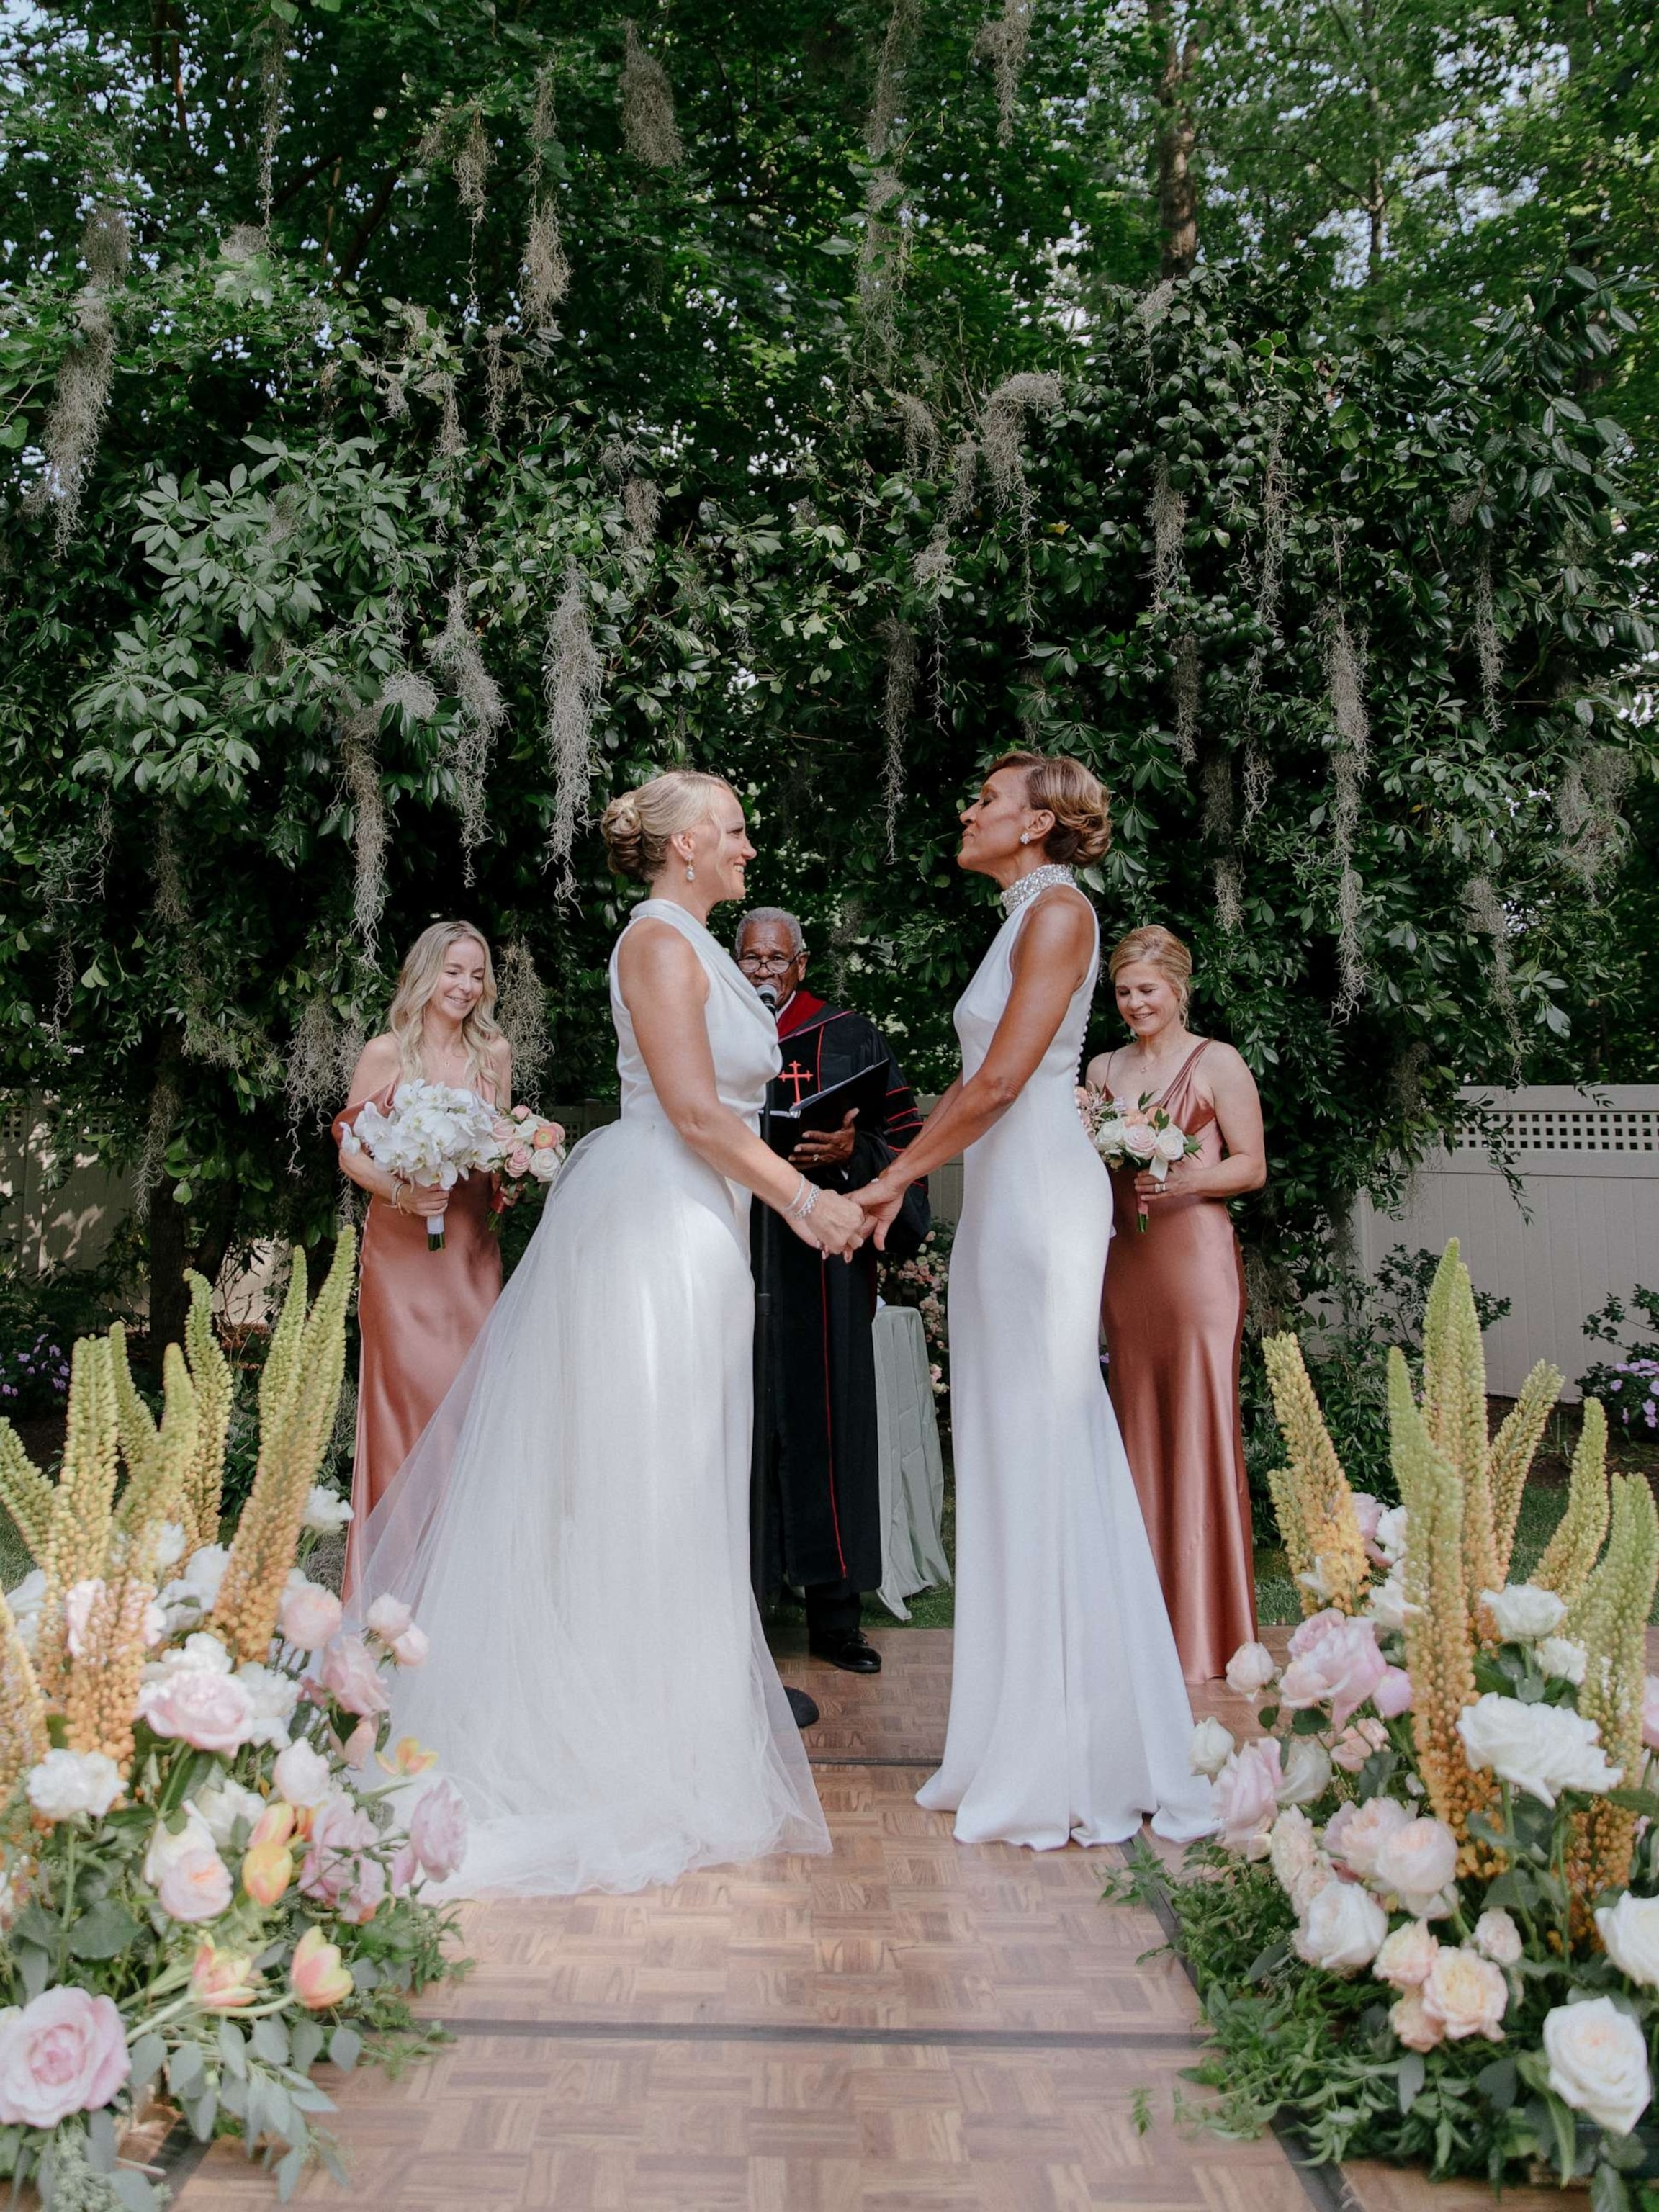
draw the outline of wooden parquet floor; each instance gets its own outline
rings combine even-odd
[[[1299,2173],[1274,2140],[1233,2143],[1172,2123],[1172,2094],[1197,2048],[1194,2000],[1184,1978],[1150,1916],[1099,1902],[1115,1853],[958,1847],[944,1817],[922,1813],[912,1797],[942,1746],[949,1683],[950,1632],[894,1630],[879,1635],[884,1674],[861,1680],[790,1656],[783,1671],[820,1700],[823,1719],[808,1737],[835,1853],[707,1872],[637,1896],[477,1902],[465,1915],[476,1972],[429,2003],[457,2037],[436,2060],[392,2081],[374,2070],[330,2079],[350,2190],[313,2174],[300,2199],[354,2212],[1336,2212],[1336,2194]],[[275,2203],[274,2183],[225,2143],[214,2146],[178,2191],[179,2212],[236,2212]],[[1382,2169],[1355,2170],[1350,2212],[1430,2212],[1428,2186]],[[1213,1704],[1231,1725],[1249,1714],[1224,1694]],[[1465,2190],[1439,2212],[1470,2212],[1478,2193]],[[1144,2134],[1134,2124],[1139,2092],[1154,2116]]]

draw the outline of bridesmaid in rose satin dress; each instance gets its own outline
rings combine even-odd
[[[1091,1085],[1134,1103],[1149,1095],[1186,1133],[1201,1137],[1201,1152],[1173,1169],[1161,1190],[1144,1170],[1113,1173],[1115,1226],[1104,1277],[1103,1318],[1109,1358],[1109,1384],[1188,1684],[1221,1676],[1233,1652],[1256,1635],[1250,1508],[1242,1439],[1238,1376],[1245,1300],[1242,1257],[1225,1200],[1266,1182],[1265,1149],[1259,1100],[1249,1070],[1231,1046],[1192,1036],[1184,1022],[1192,962],[1185,946],[1166,929],[1134,930],[1115,948],[1109,964],[1119,1009],[1135,1039],[1130,1046],[1097,1057],[1086,1072]],[[1149,1217],[1145,1232],[1135,1224],[1138,1208]]]
[[[370,1194],[362,1239],[358,1307],[361,1352],[350,1531],[343,1588],[349,1595],[358,1576],[362,1530],[371,1513],[441,1402],[501,1293],[500,1242],[489,1231],[491,1181],[474,1173],[447,1192],[404,1182],[361,1152],[341,1157],[343,1170]],[[511,1103],[509,1047],[492,1018],[496,989],[488,944],[471,924],[434,923],[416,941],[401,969],[386,1032],[367,1045],[351,1081],[349,1104],[332,1126],[337,1145],[369,1100],[384,1109],[400,1083],[419,1078],[470,1090],[488,1103]],[[445,1249],[429,1250],[425,1216],[443,1209]]]

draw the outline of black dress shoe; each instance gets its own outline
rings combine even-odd
[[[869,1675],[880,1673],[882,1665],[881,1655],[858,1629],[827,1632],[809,1640],[810,1654],[848,1672]]]
[[[795,1723],[799,1730],[816,1725],[820,1717],[820,1710],[815,1700],[806,1692],[798,1688],[785,1685],[785,1692]]]

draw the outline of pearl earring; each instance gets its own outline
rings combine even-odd
[[[688,861],[685,870],[685,880],[689,883],[695,881],[695,869],[693,865]]]

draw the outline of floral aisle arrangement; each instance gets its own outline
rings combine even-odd
[[[946,1296],[950,1253],[955,1231],[951,1224],[939,1223],[928,1231],[915,1255],[904,1260],[882,1259],[879,1278],[880,1295],[888,1304],[913,1306],[921,1312],[928,1350],[930,1380],[940,1419],[948,1417]]]
[[[1079,1087],[1079,1109],[1096,1151],[1108,1168],[1146,1170],[1162,1186],[1171,1167],[1201,1150],[1201,1139],[1182,1129],[1163,1107],[1152,1104],[1151,1094],[1144,1094],[1137,1103],[1086,1085]],[[1137,1229],[1144,1233],[1148,1225],[1148,1212],[1144,1203],[1137,1207]]]
[[[1497,1435],[1488,1437],[1480,1330],[1468,1277],[1453,1243],[1437,1273],[1426,1317],[1421,1401],[1398,1352],[1390,1358],[1389,1436],[1401,1504],[1390,1510],[1348,1487],[1291,1336],[1265,1347],[1287,1464],[1272,1478],[1276,1507],[1305,1609],[1282,1671],[1260,1644],[1234,1656],[1228,1682],[1259,1704],[1262,1733],[1239,1743],[1214,1719],[1197,1728],[1193,1764],[1215,1778],[1221,1836],[1189,1851],[1188,1879],[1168,1883],[1146,1854],[1117,1893],[1166,1895],[1218,2048],[1197,2075],[1220,2091],[1219,2124],[1253,2130],[1278,2116],[1302,2131],[1318,2158],[1425,2159],[1438,2173],[1482,2172],[1497,2184],[1547,2165],[1561,2180],[1589,2179],[1596,2212],[1659,2207],[1659,2119],[1652,2100],[1659,2005],[1659,1826],[1647,1761],[1659,1741],[1659,1680],[1644,1675],[1644,1632],[1659,1572],[1659,1516],[1643,1479],[1607,1476],[1601,1409],[1587,1402],[1564,1520],[1528,1582],[1506,1579],[1522,1488],[1562,1377],[1540,1364]]]
[[[389,1109],[365,1102],[341,1139],[346,1152],[367,1152],[375,1163],[410,1182],[453,1190],[455,1182],[476,1170],[492,1171],[503,1156],[504,1140],[497,1133],[496,1114],[471,1091],[424,1080],[409,1080],[396,1087]],[[427,1216],[428,1246],[434,1252],[445,1249],[444,1212]]]
[[[317,2118],[332,2107],[311,2075],[321,2057],[349,2069],[368,2030],[408,2027],[410,1995],[459,1967],[445,1952],[450,1919],[422,1890],[457,1869],[465,1841],[460,1800],[413,1739],[390,1744],[389,1677],[425,1659],[426,1642],[403,1604],[379,1600],[361,1635],[344,1632],[340,1601],[295,1565],[304,1531],[336,1526],[339,1501],[313,1486],[340,1391],[355,1248],[348,1233],[312,1306],[300,1251],[260,1382],[258,1472],[228,1543],[221,1540],[221,1484],[233,1378],[210,1327],[207,1284],[194,1277],[185,1347],[168,1347],[159,1424],[131,1381],[121,1328],[75,1344],[63,1470],[52,1483],[0,1422],[0,1495],[39,1565],[0,1607],[0,2173],[38,2182],[44,2201],[88,2212],[161,2204],[163,2195],[117,2154],[121,2130],[152,2089],[179,2106],[198,2138],[234,2129],[274,2168],[285,2199],[315,2152],[339,2171]]]

